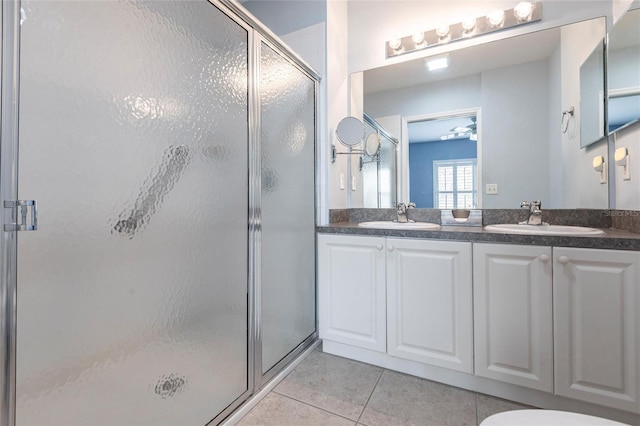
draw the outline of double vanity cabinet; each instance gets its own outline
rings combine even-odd
[[[566,398],[640,414],[640,252],[597,249],[333,234],[318,234],[318,267],[319,333],[325,344],[325,351],[459,386],[507,397],[518,393],[518,389],[531,389],[539,404]]]

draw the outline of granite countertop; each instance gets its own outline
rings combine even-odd
[[[438,230],[403,230],[368,228],[359,227],[357,222],[341,222],[316,227],[317,233],[396,237],[481,242],[512,244],[543,245],[547,246],[627,250],[640,251],[640,234],[611,228],[600,228],[606,233],[596,236],[564,236],[542,235],[525,235],[511,234],[487,231],[481,227],[459,226],[443,226]]]

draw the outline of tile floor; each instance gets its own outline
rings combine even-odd
[[[268,425],[281,426],[348,425],[385,426],[415,425],[426,426],[447,426],[476,425],[491,414],[508,410],[530,408],[519,404],[464,390],[324,353],[317,349],[304,360],[270,393],[239,422],[238,426]]]

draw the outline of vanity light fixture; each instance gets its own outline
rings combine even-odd
[[[486,18],[488,23],[490,27],[494,28],[498,28],[502,26],[504,24],[505,20],[505,12],[502,10],[495,9],[497,10],[493,10],[487,14]]]
[[[599,173],[600,183],[604,185],[607,181],[607,169],[605,160],[603,156],[597,156],[593,158],[593,160],[592,164],[595,171]]]
[[[463,17],[460,22],[452,24],[444,23],[433,29],[389,40],[385,43],[386,57],[388,58],[429,48],[447,43],[506,29],[525,24],[540,21],[542,17],[542,2],[520,2],[512,9],[490,11],[486,16],[476,17]]]
[[[522,22],[527,21],[530,17],[533,10],[533,3],[524,1],[517,4],[514,8],[514,15],[518,22]]]
[[[623,167],[623,180],[630,180],[629,165],[629,157],[627,148],[623,147],[616,149],[614,154],[615,164]]]
[[[412,40],[416,46],[423,44],[424,40],[424,32],[417,32],[412,35]]]
[[[476,25],[476,18],[474,17],[466,17],[462,20],[461,24],[463,31],[464,36],[467,37],[471,35],[472,35]]]
[[[400,51],[402,48],[402,44],[401,39],[397,38],[395,39],[393,39],[388,42],[390,48],[394,50],[395,51]]]
[[[435,31],[439,39],[446,39],[450,32],[450,26],[447,24],[442,24],[435,29]]]

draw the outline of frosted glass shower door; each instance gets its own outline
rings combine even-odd
[[[315,331],[315,197],[314,193],[315,107],[315,81],[265,43],[261,43],[260,79],[261,107],[262,242],[261,251],[262,263],[261,285],[262,337],[262,373],[267,372]]]
[[[19,196],[39,201],[39,230],[19,233],[18,249],[17,362],[17,425],[204,425],[248,390],[247,330],[248,246],[248,31],[208,1],[29,1],[22,1],[20,95]]]

